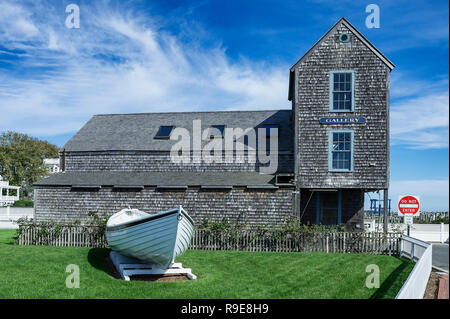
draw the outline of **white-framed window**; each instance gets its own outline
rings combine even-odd
[[[349,172],[353,171],[353,167],[354,149],[353,145],[354,139],[354,132],[351,130],[330,130],[329,133],[329,171],[338,172]]]
[[[330,112],[354,112],[354,70],[340,70],[338,71],[330,71],[330,104],[329,108]]]

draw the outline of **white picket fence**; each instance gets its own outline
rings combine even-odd
[[[402,236],[400,246],[400,257],[406,257],[417,262],[409,276],[397,295],[395,299],[423,299],[427,284],[431,273],[432,265],[432,245],[418,239],[406,236]]]

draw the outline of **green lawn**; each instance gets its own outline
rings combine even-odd
[[[127,282],[115,279],[109,275],[105,257],[109,253],[109,249],[75,247],[18,246],[12,245],[13,230],[0,230],[0,298],[394,298],[414,265],[411,261],[388,256],[353,254],[297,253],[210,251],[188,251],[177,260],[190,269],[198,276],[198,280],[170,282],[135,281]],[[365,287],[366,274],[365,269],[368,264],[379,265],[381,285],[379,289],[369,289]],[[80,288],[66,288],[65,281],[68,274],[65,270],[68,264],[77,264],[80,268]]]

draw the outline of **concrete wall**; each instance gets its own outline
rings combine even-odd
[[[439,242],[444,243],[449,241],[449,224],[440,225],[442,224],[413,224],[410,229],[410,237],[416,238],[428,242]],[[406,235],[406,230],[404,232]]]
[[[14,221],[20,218],[28,217],[29,218],[33,218],[34,216],[34,208],[28,208],[10,207],[9,216],[8,215],[7,208],[5,207],[0,207],[0,229],[15,229],[19,227],[12,221]]]
[[[410,237],[411,237],[427,242],[444,243],[448,243],[449,239],[449,224],[413,224],[410,228]],[[402,223],[390,223],[388,226],[388,231],[391,232],[395,231],[399,231],[406,235],[407,235],[407,225]],[[367,231],[383,231],[383,225],[376,223],[374,219],[366,219],[364,223],[370,223],[374,225],[372,229],[367,229]]]
[[[292,212],[292,188],[281,188],[277,190],[257,191],[248,189],[244,187],[235,187],[229,191],[209,191],[202,190],[198,187],[191,187],[184,191],[169,191],[159,190],[153,187],[146,187],[143,191],[133,192],[112,191],[112,188],[104,187],[97,191],[75,191],[68,187],[36,187],[35,192],[35,205],[36,209],[35,216],[37,220],[88,220],[88,211],[95,211],[113,213],[127,207],[136,208],[150,213],[154,213],[182,205],[197,223],[209,218],[219,222],[224,216],[233,219],[248,213],[248,222],[254,224],[279,223]]]

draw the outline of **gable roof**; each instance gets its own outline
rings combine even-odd
[[[382,61],[388,66],[391,71],[395,66],[390,60],[386,57],[370,42],[366,38],[349,22],[343,17],[342,17],[305,53],[290,69],[291,73],[295,67],[313,51],[315,47],[319,45],[323,40],[327,38],[327,36],[333,32],[336,28],[342,24],[348,28],[354,35],[374,53]]]
[[[65,145],[62,149],[69,151],[170,151],[172,146],[178,141],[166,139],[158,139],[154,138],[160,126],[171,125],[184,128],[192,132],[193,120],[201,120],[201,126],[203,130],[213,125],[224,125],[230,128],[259,128],[267,124],[279,124],[279,151],[292,151],[294,135],[290,119],[292,110],[272,110],[268,111],[232,111],[210,112],[190,112],[123,114],[114,114],[94,115]],[[209,141],[202,141],[203,145]]]

